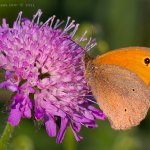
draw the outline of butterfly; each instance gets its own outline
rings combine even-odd
[[[150,86],[149,88],[150,82],[150,48],[140,47],[126,47],[128,48],[123,48],[116,50],[110,51],[95,58],[90,58],[87,54],[85,57],[85,75],[86,79],[97,102],[102,111],[104,112],[108,119],[110,123],[112,128],[118,130],[125,130],[138,125],[145,118],[150,106]]]

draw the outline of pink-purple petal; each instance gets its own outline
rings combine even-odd
[[[107,119],[106,118],[106,116],[103,112],[96,108],[92,106],[89,106],[88,109],[92,111],[92,115],[93,114],[95,118],[103,120]]]
[[[68,128],[69,120],[66,118],[61,118],[61,123],[59,131],[57,136],[56,143],[61,143],[64,137],[66,130],[67,126]]]
[[[75,124],[70,124],[70,126],[75,137],[75,138],[78,142],[82,139],[84,138],[76,133],[80,132],[79,131],[75,129],[77,128],[73,125]]]
[[[56,136],[56,123],[54,117],[53,117],[50,115],[45,115],[44,119],[46,128],[46,130],[49,136],[54,137]]]
[[[17,109],[11,109],[8,119],[8,120],[12,126],[14,126],[18,125],[21,119],[22,115],[22,113]]]

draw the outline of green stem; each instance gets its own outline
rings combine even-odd
[[[10,123],[7,122],[3,132],[0,139],[0,150],[5,150],[7,145],[7,143],[10,137],[13,130],[13,128],[10,124]]]
[[[65,136],[64,143],[64,149],[67,150],[76,150],[76,144],[73,133],[72,132],[70,128],[69,127]]]

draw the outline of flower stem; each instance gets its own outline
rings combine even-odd
[[[72,132],[70,128],[69,127],[65,136],[64,143],[64,149],[67,150],[76,150],[76,145],[74,137]]]
[[[7,122],[3,132],[0,139],[0,150],[5,150],[7,145],[7,143],[10,137],[13,130],[13,128],[10,124],[10,123]]]

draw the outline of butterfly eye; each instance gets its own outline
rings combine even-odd
[[[150,64],[150,58],[145,58],[144,61],[145,64],[148,65]]]

